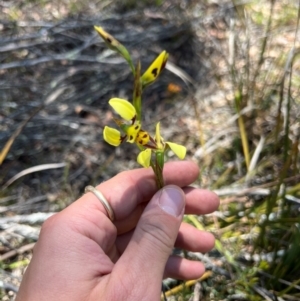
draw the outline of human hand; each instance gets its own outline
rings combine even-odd
[[[208,252],[214,245],[214,238],[212,234],[198,230],[188,224],[182,222],[183,214],[207,214],[217,209],[219,201],[215,194],[206,190],[197,189],[187,186],[197,179],[199,169],[193,162],[172,162],[165,165],[164,176],[167,186],[157,192],[154,175],[151,169],[140,169],[123,172],[111,179],[97,186],[113,208],[116,220],[112,223],[100,201],[91,193],[86,194],[61,212],[51,217],[43,224],[39,239],[35,246],[32,259],[24,275],[16,301],[55,300],[71,301],[94,300],[160,300],[162,277],[171,277],[181,279],[194,279],[200,277],[204,271],[203,263],[171,255],[173,246],[196,252]]]

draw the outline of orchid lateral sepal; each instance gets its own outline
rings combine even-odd
[[[183,146],[172,142],[166,142],[166,144],[173,152],[179,159],[183,160],[185,158],[186,154],[186,147]]]

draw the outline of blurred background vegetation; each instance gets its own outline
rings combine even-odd
[[[48,216],[66,207],[80,195],[87,184],[96,184],[122,171],[138,167],[135,161],[136,156],[128,144],[116,149],[103,142],[102,131],[105,124],[114,123],[106,102],[112,97],[130,98],[132,94],[132,75],[124,60],[107,48],[93,29],[93,25],[100,25],[128,48],[135,62],[140,58],[143,71],[164,48],[171,54],[168,65],[158,81],[146,91],[143,100],[145,124],[152,129],[156,121],[161,119],[164,138],[188,146],[188,159],[196,161],[201,169],[201,175],[195,185],[214,190],[222,198],[219,211],[207,216],[186,216],[185,219],[196,227],[213,232],[217,237],[216,248],[206,255],[187,252],[182,255],[205,262],[208,271],[201,280],[183,283],[168,278],[164,284],[167,300],[300,300],[300,237],[299,233],[300,177],[299,141],[300,135],[300,87],[299,0],[236,1],[190,0],[123,1],[101,0],[25,1],[0,1],[0,228],[0,300],[13,300],[23,273],[32,255],[32,249],[42,223]]]

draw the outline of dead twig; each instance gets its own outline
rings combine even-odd
[[[17,215],[13,216],[5,217],[0,218],[0,224],[0,228],[4,228],[1,225],[12,224],[10,223],[15,223],[22,224],[20,223],[35,224],[40,224],[42,223],[51,216],[55,214],[55,212],[46,212],[48,213],[42,212],[37,212],[39,213],[34,213],[27,215]]]
[[[9,251],[4,254],[0,256],[0,262],[11,258],[19,254],[22,254],[26,252],[31,251],[34,247],[35,243],[32,243],[25,245],[17,249]]]
[[[64,163],[41,164],[43,165],[41,165],[35,166],[24,170],[20,172],[10,179],[3,185],[3,189],[7,188],[10,185],[18,179],[26,175],[40,171],[44,171],[45,170],[61,168],[66,166],[67,164],[63,162]]]

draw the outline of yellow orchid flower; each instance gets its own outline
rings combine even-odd
[[[103,131],[103,136],[105,141],[111,145],[115,146],[119,146],[125,140],[130,143],[136,143],[141,145],[145,145],[149,142],[150,138],[149,134],[145,131],[141,129],[140,121],[136,119],[136,111],[134,107],[131,103],[126,100],[118,98],[113,98],[108,102],[113,108],[117,114],[121,116],[125,121],[131,121],[131,124],[128,124],[122,121],[115,120],[125,134],[126,135],[122,136],[121,132],[113,128],[106,126]]]
[[[148,148],[140,152],[139,156],[138,154],[137,162],[144,167],[149,167],[150,165],[151,160],[152,150],[155,152],[164,153],[168,147],[172,150],[179,159],[184,159],[186,154],[186,148],[183,146],[169,141],[165,142],[164,141],[160,134],[160,123],[158,122],[156,126],[156,133],[155,137],[156,147],[154,148]]]
[[[113,98],[108,102],[118,114],[126,121],[131,121],[131,124],[127,124],[122,121],[116,120],[117,123],[125,134],[123,137],[121,132],[111,127],[105,126],[103,133],[104,140],[112,146],[118,146],[125,140],[130,143],[136,143],[142,151],[139,154],[137,158],[137,162],[144,167],[149,167],[151,164],[151,159],[152,151],[162,156],[160,164],[163,166],[164,157],[164,153],[169,147],[180,159],[184,159],[186,152],[186,148],[183,146],[169,141],[165,142],[164,141],[160,134],[160,123],[157,123],[156,128],[155,140],[145,131],[141,129],[141,125],[139,120],[136,120],[136,111],[133,105],[126,100],[118,98]]]
[[[166,64],[169,54],[165,51],[164,51],[159,54],[159,55],[152,63],[150,66],[142,76],[141,79],[143,88],[154,82],[156,79],[160,74],[164,68]]]

